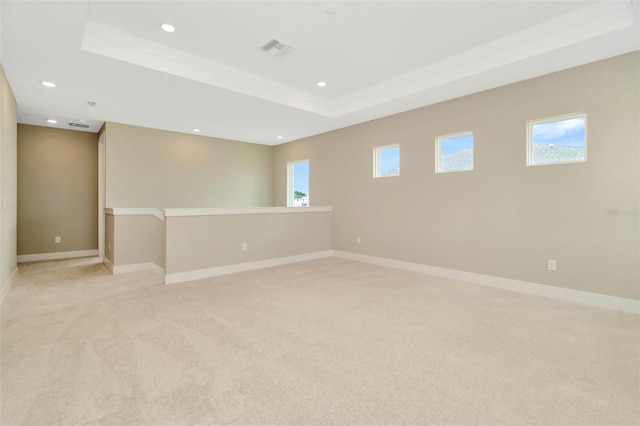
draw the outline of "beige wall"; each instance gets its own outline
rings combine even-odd
[[[17,165],[17,104],[3,69],[0,64],[0,100],[1,104],[0,113],[0,204],[0,243],[0,304],[4,299],[11,284],[10,280],[17,267],[17,177],[16,173]]]
[[[21,124],[18,127],[18,254],[22,255],[97,249],[97,134]],[[55,236],[61,236],[61,243],[56,245],[54,241]]]
[[[309,157],[311,205],[333,205],[333,249],[616,296],[638,299],[640,290],[639,146],[640,90],[640,53],[636,52],[328,133],[276,147],[274,155],[275,203],[282,206],[286,204],[286,162]],[[525,167],[527,120],[582,111],[588,113],[588,159],[587,163]],[[475,170],[470,172],[434,174],[435,136],[468,130],[475,132]],[[398,142],[401,147],[401,177],[372,179],[372,147]],[[605,212],[611,209],[625,210],[630,215],[623,217],[609,217]],[[546,259],[557,259],[557,272],[546,271]],[[356,236],[361,237],[361,245],[356,244]]]
[[[105,214],[105,240],[104,255],[113,265],[115,258],[115,218],[113,215]]]
[[[160,267],[164,267],[165,263],[165,222],[152,215],[124,215],[114,216],[106,215],[114,220],[113,226],[115,230],[113,247],[114,251],[112,264],[119,266],[146,263],[153,263]]]
[[[330,250],[331,246],[331,212],[309,212],[303,213],[258,214],[179,217],[166,217],[166,224],[166,273],[170,274],[229,265]],[[248,251],[241,251],[242,245],[245,241],[248,245]]]
[[[259,145],[112,123],[106,123],[106,207],[192,208],[197,207],[242,207],[271,206],[273,201],[272,147]]]

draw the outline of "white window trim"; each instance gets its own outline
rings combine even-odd
[[[287,207],[295,207],[294,194],[294,175],[293,170],[295,165],[299,163],[305,162],[309,162],[309,175],[310,173],[310,163],[309,159],[305,159],[301,160],[292,161],[287,163]],[[309,181],[309,186],[311,185]],[[301,205],[297,207],[302,207]]]
[[[527,167],[545,166],[561,164],[582,163],[587,162],[587,133],[588,129],[587,124],[587,112],[579,112],[577,113],[566,114],[543,118],[539,119],[529,120],[528,119],[526,133],[527,131],[526,164]],[[564,161],[544,163],[534,164],[533,161],[533,135],[532,130],[534,125],[547,123],[551,122],[567,120],[576,118],[584,118],[584,159],[580,160]]]
[[[398,165],[399,163],[398,171],[398,175],[386,175],[388,176],[379,175],[379,152],[382,150],[392,148],[400,148],[399,143],[378,146],[373,148],[373,178],[387,178],[398,177],[400,174],[400,150],[398,156]]]
[[[475,166],[475,157],[473,167],[468,169],[442,170],[441,167],[441,143],[443,139],[448,139],[458,137],[471,135],[473,138],[473,131],[463,131],[465,132],[460,132],[437,136],[435,146],[435,169],[436,173],[447,173],[458,172],[473,171]],[[475,137],[473,140],[473,149],[475,155]]]

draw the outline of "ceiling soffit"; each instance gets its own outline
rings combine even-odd
[[[629,27],[634,25],[634,13],[630,2],[599,2],[484,44],[352,93],[346,93],[335,99],[329,99],[232,67],[151,41],[93,21],[86,22],[81,46],[82,50],[242,94],[331,118],[342,116],[376,106],[380,104],[455,82],[463,84],[465,79],[490,70],[495,70],[505,66]]]

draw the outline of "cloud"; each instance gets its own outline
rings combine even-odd
[[[561,139],[567,137],[571,137],[571,138],[584,133],[584,124],[585,120],[584,117],[571,119],[533,125],[533,133],[534,141],[545,141]]]

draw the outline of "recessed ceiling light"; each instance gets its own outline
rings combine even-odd
[[[278,134],[277,139],[283,139],[283,136],[279,135]]]
[[[172,33],[176,30],[174,26],[170,24],[162,24],[161,26],[162,30],[163,30],[166,32]]]
[[[318,87],[325,87],[327,83],[323,81],[319,81],[316,83]]]
[[[200,129],[196,128],[193,128],[192,131],[198,133],[196,132],[200,132]]]
[[[51,124],[56,124],[57,122],[57,120],[53,119],[47,119],[46,121]]]
[[[52,82],[46,81],[41,81],[41,83],[43,86],[51,88],[56,87],[56,84]]]

